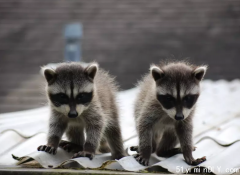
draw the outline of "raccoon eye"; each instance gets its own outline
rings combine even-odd
[[[184,106],[188,108],[192,108],[193,106],[196,102],[198,98],[198,95],[186,95],[183,99],[183,106]]]
[[[92,92],[88,93],[79,93],[76,98],[76,102],[79,104],[84,104],[89,103],[92,99]]]
[[[68,96],[66,94],[62,93],[61,93],[59,94],[58,95],[58,101],[62,104],[67,104],[69,100]]]
[[[157,98],[160,103],[161,103],[164,108],[169,109],[174,107],[175,103],[175,98],[170,95],[157,95]]]
[[[59,94],[50,94],[50,100],[56,105],[54,106],[59,106],[63,104],[68,104],[69,100],[68,96],[66,94],[62,93],[57,93]]]

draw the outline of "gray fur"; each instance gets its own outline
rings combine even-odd
[[[154,65],[152,66],[149,74],[147,74],[139,84],[140,91],[138,94],[135,104],[135,118],[137,130],[139,137],[139,144],[138,153],[135,157],[137,161],[144,165],[148,165],[149,159],[152,153],[156,151],[156,155],[165,157],[174,155],[182,152],[185,159],[188,164],[193,165],[199,164],[205,160],[205,157],[195,160],[192,155],[193,146],[192,139],[192,131],[193,129],[192,120],[196,106],[195,104],[189,109],[185,109],[182,102],[185,97],[186,96],[192,93],[196,93],[197,97],[200,93],[199,90],[199,84],[204,75],[206,70],[206,66],[200,67],[196,66],[183,62],[173,62],[173,63]],[[159,95],[169,95],[175,99],[174,107],[170,109],[164,108],[157,96],[159,93],[163,93]],[[184,116],[184,120],[177,121],[176,114],[178,113]],[[181,149],[175,147],[180,141]],[[182,93],[182,97],[180,97],[180,92]],[[198,70],[196,74],[196,69]]]
[[[54,70],[45,70],[45,76],[48,83],[46,90],[47,90],[47,95],[49,99],[49,104],[51,108],[51,113],[49,125],[48,140],[47,145],[40,146],[38,150],[47,152],[56,153],[56,149],[58,145],[67,150],[78,151],[73,157],[88,157],[92,159],[100,144],[101,139],[105,141],[103,146],[107,147],[106,140],[110,147],[113,159],[118,159],[124,157],[123,145],[121,133],[118,116],[118,109],[116,103],[116,99],[115,95],[117,91],[117,87],[113,79],[106,72],[101,69],[98,69],[98,65],[94,62],[85,68],[79,63],[63,63]],[[75,96],[79,93],[90,90],[93,90],[93,96],[90,102],[78,105],[74,104]],[[71,98],[73,102],[70,101],[69,104],[64,105],[60,105],[52,100],[50,94],[58,94],[59,92],[67,94],[68,98]],[[65,141],[60,141],[64,131],[70,143]],[[77,116],[74,118],[69,118],[71,112],[77,112]],[[79,147],[76,149],[71,147],[71,143]],[[100,150],[110,150],[106,148],[100,148]],[[86,133],[86,139],[84,135],[84,130]]]

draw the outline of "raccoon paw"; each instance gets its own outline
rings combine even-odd
[[[85,151],[81,151],[79,152],[74,154],[72,158],[84,157],[88,157],[91,161],[93,159],[94,155],[94,153],[89,152]]]
[[[205,161],[206,161],[206,157],[204,155],[204,157],[193,160],[189,161],[186,160],[186,162],[190,165],[194,165],[195,166],[200,164]]]
[[[59,147],[63,149],[68,152],[78,152],[83,150],[83,146],[82,148],[81,146],[67,141],[61,140],[59,144]]]
[[[55,155],[57,152],[57,148],[54,147],[50,145],[41,145],[36,149],[39,151],[43,151],[48,153],[51,154]]]
[[[112,153],[112,159],[116,160],[114,159],[117,159],[118,160],[124,157],[125,157],[125,155],[121,153],[117,154],[115,154],[113,155]]]
[[[144,158],[144,157],[139,154],[135,154],[137,155],[134,155],[134,157],[136,160],[137,161],[141,164],[145,166],[148,166],[149,164],[149,159]]]
[[[61,140],[59,144],[59,147],[63,149],[68,152],[71,152],[72,150],[72,148],[71,143],[63,140]]]
[[[135,152],[139,153],[139,149],[138,151],[139,147],[137,146],[131,146],[130,149],[132,151],[137,151]]]
[[[156,152],[157,156],[162,157],[171,157],[177,154],[183,153],[182,152],[181,148],[172,148],[174,149],[164,150],[159,150]]]

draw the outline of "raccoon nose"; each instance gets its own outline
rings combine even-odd
[[[184,119],[184,115],[182,114],[176,114],[175,117],[176,120],[183,120]]]
[[[71,118],[76,118],[78,115],[77,111],[71,111],[68,113],[68,117]]]

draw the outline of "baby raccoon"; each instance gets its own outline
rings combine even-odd
[[[134,156],[138,162],[144,165],[148,165],[151,154],[155,152],[159,157],[169,157],[182,152],[186,162],[191,165],[198,165],[207,159],[204,157],[198,159],[194,159],[192,155],[193,148],[192,137],[193,128],[192,123],[197,100],[200,94],[200,82],[203,78],[207,70],[207,66],[196,66],[181,62],[176,62],[172,63],[157,65],[152,65],[150,69],[150,74],[145,76],[140,84],[139,83],[140,89],[135,105],[135,118],[139,140],[139,147],[132,147],[131,149],[139,152]],[[178,142],[180,142],[181,148],[174,148]]]
[[[93,158],[100,143],[100,141],[106,145],[106,140],[110,147],[113,159],[121,159],[124,155],[123,145],[118,116],[118,111],[115,96],[117,89],[113,79],[107,73],[100,69],[96,63],[91,64],[85,68],[79,63],[62,63],[55,70],[49,69],[44,69],[44,75],[48,84],[46,89],[50,104],[51,112],[48,135],[47,144],[39,146],[37,150],[47,152],[51,154],[56,154],[57,148],[59,146],[69,151],[77,152],[72,158],[81,157],[86,157]],[[64,132],[71,143],[64,141],[60,141]],[[86,139],[85,137],[84,130],[86,133]]]

